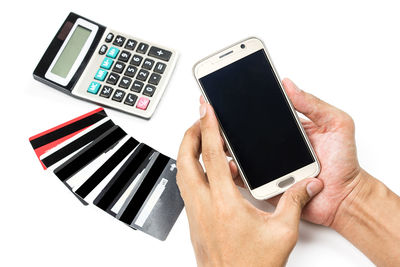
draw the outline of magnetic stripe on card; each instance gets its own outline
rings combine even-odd
[[[107,116],[106,112],[101,108],[100,108],[93,111],[72,120],[41,133],[31,137],[29,140],[33,148],[36,149],[47,144],[69,135],[85,128],[93,124]]]
[[[129,224],[133,221],[149,194],[153,188],[156,182],[166,166],[170,158],[160,153],[151,168],[148,172],[140,186],[133,196],[129,199],[129,203],[125,206],[123,211],[119,219],[125,223]]]
[[[49,167],[63,158],[76,151],[92,141],[111,128],[115,124],[110,120],[109,120],[82,136],[67,145],[56,151],[42,160],[43,164],[48,168]]]
[[[83,198],[84,198],[104,179],[123,159],[139,144],[138,141],[131,137],[125,144],[106,161],[97,171],[90,176],[86,182],[75,191],[76,194]]]
[[[73,157],[67,161],[61,166],[54,170],[55,175],[61,180],[64,181],[66,180],[99,156],[101,154],[108,150],[127,134],[120,127],[115,125],[110,129],[94,141]]]
[[[101,209],[106,210],[116,202],[119,197],[118,196],[122,195],[124,190],[129,186],[129,182],[136,176],[135,173],[140,173],[141,171],[147,164],[142,163],[147,162],[151,152],[152,152],[152,148],[144,144],[140,144],[125,163],[94,201],[93,203]]]

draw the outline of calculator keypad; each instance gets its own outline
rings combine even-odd
[[[168,62],[172,56],[172,52],[141,41],[129,38],[109,32],[106,36],[99,48],[97,56],[102,57],[101,62],[97,70],[93,75],[93,80],[88,86],[87,92],[109,100],[117,105],[122,105],[135,110],[141,110],[142,112],[148,109],[154,95],[157,91],[157,87],[160,83],[167,68]],[[120,104],[115,103],[120,102]]]

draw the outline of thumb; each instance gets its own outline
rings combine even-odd
[[[282,196],[278,204],[274,213],[277,217],[281,219],[286,223],[294,227],[298,225],[303,207],[317,194],[322,190],[323,186],[322,181],[316,178],[310,178],[303,180],[296,183],[287,190]]]

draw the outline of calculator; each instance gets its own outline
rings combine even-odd
[[[33,74],[34,78],[52,87],[76,97],[90,101],[145,118],[150,118],[154,112],[166,88],[177,61],[177,53],[173,50],[108,28],[71,12],[63,23],[39,62]]]

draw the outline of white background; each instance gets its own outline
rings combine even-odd
[[[186,214],[182,213],[166,242],[161,242],[138,231],[134,231],[93,206],[85,207],[54,177],[43,172],[28,141],[31,136],[96,108],[96,105],[73,98],[32,79],[32,72],[53,37],[70,10],[116,30],[176,49],[180,56],[175,72],[160,104],[152,119],[148,121],[106,108],[110,117],[131,135],[170,156],[175,157],[184,131],[198,118],[198,100],[200,93],[191,72],[194,63],[213,52],[249,36],[256,36],[264,40],[281,77],[290,77],[302,88],[339,107],[351,114],[355,120],[359,159],[362,166],[399,194],[400,186],[398,170],[400,145],[399,110],[400,18],[395,1],[294,1],[115,1],[9,1],[1,8],[1,92],[0,105],[2,122],[0,143],[1,151],[1,176],[0,266],[195,266],[195,260],[190,241]],[[371,262],[342,237],[328,228],[302,223],[299,242],[290,257],[288,266],[372,266]]]

